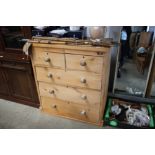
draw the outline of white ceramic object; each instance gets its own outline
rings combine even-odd
[[[67,33],[67,31],[63,29],[59,30],[53,30],[48,33],[53,33],[62,35],[66,33]]]
[[[79,31],[80,30],[80,26],[70,26],[70,31]]]
[[[113,105],[111,108],[111,112],[114,114],[119,115],[121,112],[121,110],[118,105]]]
[[[36,29],[41,30],[42,30],[48,26],[34,26]]]

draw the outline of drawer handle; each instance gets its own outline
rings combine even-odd
[[[50,62],[50,58],[49,57],[45,57],[44,60],[46,62]]]
[[[83,94],[81,97],[84,101],[85,100],[87,99],[87,96]]]
[[[86,66],[87,65],[85,61],[83,60],[81,60],[80,63],[81,66]]]
[[[49,90],[50,95],[51,94],[54,94],[54,90]]]
[[[55,105],[50,106],[53,108],[57,108],[57,106]]]
[[[86,111],[84,110],[83,110],[79,113],[82,115],[86,115]]]
[[[52,73],[48,73],[47,77],[48,75],[48,78],[52,78],[53,77]]]
[[[81,83],[86,83],[86,79],[84,78],[82,78],[80,79]]]

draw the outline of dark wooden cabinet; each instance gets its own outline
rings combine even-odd
[[[5,76],[4,70],[1,68],[0,69],[0,94],[4,95],[8,95],[9,93],[9,91],[6,77]]]
[[[30,28],[31,27],[17,27],[15,28],[9,27],[9,30],[7,29],[8,27],[0,27],[0,98],[2,98],[14,101],[28,105],[34,106],[35,107],[39,107],[39,102],[33,73],[32,68],[31,62],[29,57],[24,55],[22,51],[23,41],[21,44],[20,42],[26,39],[31,37]]]

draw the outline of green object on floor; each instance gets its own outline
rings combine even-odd
[[[106,112],[105,115],[105,119],[109,119],[110,116],[109,116],[112,102],[112,99],[110,97],[107,102]]]
[[[109,122],[109,125],[116,127],[118,126],[118,125],[117,121],[113,120]]]
[[[150,123],[149,125],[152,129],[153,128],[155,127],[153,116],[152,106],[151,105],[147,105],[148,111],[150,115]]]
[[[109,121],[110,116],[110,112],[112,104],[112,100],[110,97],[107,101],[107,105],[104,119],[107,121],[108,121],[108,125],[115,127],[119,126],[118,125],[117,121],[115,120],[111,120]]]
[[[107,124],[111,126],[115,127],[119,126],[119,121],[118,121],[115,119],[110,119],[110,112],[112,104],[112,98],[108,98],[106,107],[105,116],[104,114],[104,119],[106,123]],[[150,120],[149,127],[151,128],[155,128],[155,123],[153,115],[154,115],[152,108],[152,105],[148,104],[147,103],[148,114],[149,112]]]

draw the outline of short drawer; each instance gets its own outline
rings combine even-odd
[[[99,91],[92,90],[86,89],[82,89],[78,88],[68,87],[57,85],[51,84],[40,82],[39,83],[39,87],[40,95],[43,96],[49,97],[66,101],[82,104],[87,105],[96,105],[96,106],[100,105],[101,92]]]
[[[79,71],[67,71],[59,69],[50,68],[44,67],[36,67],[37,80],[40,81],[44,82],[48,82],[52,83],[65,85],[72,86],[80,87],[84,88],[95,89],[100,90],[101,88],[101,75],[95,73]]]
[[[79,70],[84,71],[92,72],[100,74],[102,73],[103,63],[103,61],[104,57],[87,56],[83,55],[78,55],[66,54],[66,65],[67,69],[75,70]]]
[[[65,62],[64,55],[63,53],[53,53],[40,50],[42,51],[36,50],[32,52],[34,53],[33,54],[32,57],[34,65],[41,65],[49,67],[59,68],[63,68],[64,70],[65,66]]]
[[[52,68],[44,67],[35,67],[36,73],[37,81],[43,82],[47,82],[57,84],[66,84],[66,81],[64,79],[65,74],[65,70]]]
[[[95,107],[82,106],[74,103],[62,101],[63,100],[54,99],[46,97],[41,97],[42,103],[42,111],[43,111],[50,114],[59,115],[66,117],[70,117],[69,118],[82,120],[97,123],[99,120],[99,109],[93,108]]]
[[[101,90],[101,76],[102,75],[91,72],[87,72],[81,71],[69,70],[71,71],[66,71],[67,75],[66,77],[67,83],[68,85],[75,86],[83,88],[92,89]],[[104,77],[103,78],[104,80]]]

